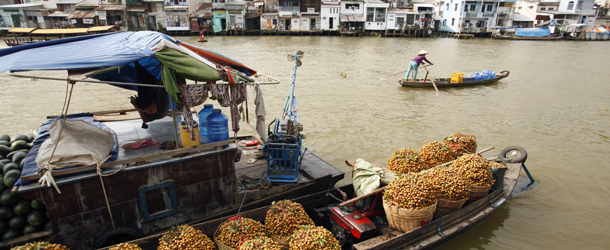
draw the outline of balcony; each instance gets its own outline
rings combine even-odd
[[[510,12],[510,7],[499,7],[498,12],[498,14],[503,15],[508,15]]]
[[[279,8],[278,15],[282,17],[293,16],[300,16],[300,7],[298,6],[280,6]]]

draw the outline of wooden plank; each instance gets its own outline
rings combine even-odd
[[[14,247],[12,246],[22,245],[26,243],[36,241],[41,239],[48,240],[52,235],[52,230],[47,230],[39,232],[38,232],[31,234],[26,235],[9,240],[3,241],[0,242],[0,249],[8,249]]]
[[[100,115],[118,113],[125,113],[129,112],[138,111],[135,109],[120,109],[116,110],[112,110],[100,111],[89,112],[95,115]],[[61,115],[50,115],[45,118],[47,119],[51,119],[59,117],[61,117]],[[71,115],[73,114],[68,114]]]
[[[158,158],[167,157],[190,153],[210,148],[214,148],[220,146],[230,144],[235,142],[235,140],[227,140],[224,141],[200,145],[198,146],[171,150],[166,152],[158,153],[141,157],[121,160],[104,163],[100,168],[105,168],[115,166],[136,162],[145,161]],[[96,165],[90,165],[86,166],[77,167],[63,170],[54,170],[52,173],[53,176],[60,176],[77,173],[98,169]],[[21,177],[22,181],[36,180],[40,178],[40,173],[28,176]]]

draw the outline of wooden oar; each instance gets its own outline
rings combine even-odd
[[[440,97],[441,97],[441,95],[432,77],[431,79],[430,79],[436,91],[436,95]],[[424,81],[424,83],[428,75],[429,71],[428,72],[427,67],[433,65],[431,64],[429,65],[422,66],[422,68],[426,69],[427,72]]]
[[[359,196],[339,204],[339,206],[345,206],[357,201],[374,195],[383,191],[384,191],[387,186],[385,186],[380,188],[376,189],[371,192],[361,196]],[[490,150],[494,149],[494,147],[491,147],[484,149],[476,153],[477,154],[479,155]],[[454,161],[447,162],[439,165],[433,168],[437,168],[439,167],[448,165],[456,161],[457,160],[452,160]],[[345,163],[351,166],[349,162],[346,159]]]
[[[384,78],[385,78],[396,75],[402,73],[407,72],[405,71],[409,71],[407,70],[399,72],[383,77],[378,80],[384,80]]]

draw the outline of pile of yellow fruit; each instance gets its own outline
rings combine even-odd
[[[239,250],[281,250],[282,246],[277,242],[267,237],[260,237],[262,238],[252,239],[254,240],[249,240],[242,244],[239,248]]]
[[[468,198],[470,194],[470,189],[468,183],[462,179],[458,169],[445,167],[440,167],[442,168],[432,169],[425,172],[424,176],[429,179],[434,188],[437,192],[437,198],[450,201],[456,201]]]
[[[452,153],[452,149],[444,145],[437,141],[434,141],[427,144],[421,148],[418,155],[422,158],[426,165],[430,167],[434,167],[450,161],[454,160]]]
[[[121,243],[115,246],[110,248],[110,250],[142,250],[139,246],[135,244],[125,243]]]
[[[69,250],[69,248],[59,244],[53,244],[49,242],[32,242],[24,245],[11,248],[11,250]]]
[[[236,249],[240,246],[239,245],[247,241],[265,236],[265,227],[259,222],[249,218],[245,218],[240,216],[236,216],[221,224],[218,229],[214,236],[216,241],[220,242],[229,247]]]
[[[216,247],[213,241],[199,230],[197,230],[190,226],[186,224],[173,227],[167,232],[159,239],[159,245],[158,250],[215,250]]]
[[[307,226],[302,226],[297,229],[292,237],[291,237],[289,245],[289,250],[329,250],[333,249],[336,250],[340,250],[341,248],[337,239],[335,239],[332,233],[323,227],[319,226],[309,226],[305,225]]]
[[[451,166],[458,169],[463,178],[469,185],[474,186],[491,186],[495,181],[493,178],[493,174],[490,169],[489,162],[485,159],[479,155],[475,154],[464,154],[457,159]]]
[[[267,235],[280,238],[287,238],[294,233],[296,229],[303,225],[313,226],[315,224],[307,214],[301,205],[301,204],[293,202],[289,200],[280,200],[282,201],[275,202],[267,212],[265,220],[265,227]]]
[[[384,191],[383,197],[384,201],[391,203],[395,203],[400,207],[414,210],[428,207],[435,204],[437,197],[437,193],[429,179],[420,174],[413,174],[415,175],[402,176],[394,180],[388,185]]]
[[[465,153],[471,154],[476,152],[477,146],[476,137],[473,135],[467,135],[457,132],[449,136],[444,139],[443,144],[447,147],[451,147],[455,157],[459,157]]]
[[[411,172],[418,172],[428,168],[421,157],[419,157],[419,153],[415,150],[402,148],[402,149],[397,150],[393,153],[391,158],[388,161],[388,168],[398,174],[405,174]]]

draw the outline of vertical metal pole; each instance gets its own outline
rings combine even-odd
[[[174,127],[175,143],[176,141],[175,148],[177,149],[179,148],[179,144],[177,128],[176,120],[175,115],[175,110],[173,97],[172,99],[170,95],[170,105],[172,113],[172,116]]]
[[[535,181],[524,164],[522,164],[522,166],[531,182],[530,184],[535,183]]]

